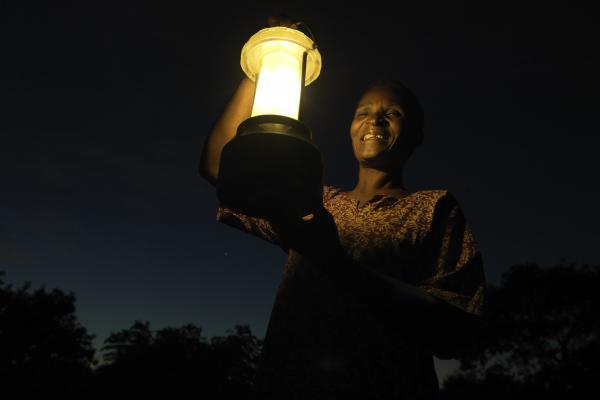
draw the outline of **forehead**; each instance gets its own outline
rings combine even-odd
[[[391,88],[373,88],[365,92],[361,97],[356,107],[371,105],[375,105],[384,104],[388,105],[392,104],[397,105],[401,105],[400,96]]]

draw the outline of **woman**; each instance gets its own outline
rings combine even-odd
[[[406,87],[393,81],[370,85],[359,100],[350,128],[351,141],[358,164],[358,182],[351,192],[324,185],[322,206],[310,216],[279,215],[268,220],[249,217],[229,209],[218,208],[218,220],[281,246],[289,254],[269,323],[255,383],[255,399],[434,399],[439,388],[431,356],[455,358],[468,348],[476,333],[483,303],[485,284],[481,256],[456,199],[446,190],[408,191],[403,182],[403,165],[422,140],[423,116],[418,100]],[[238,123],[250,116],[255,84],[245,78],[206,139],[201,160],[201,174],[212,183],[216,183],[221,148],[234,137]]]

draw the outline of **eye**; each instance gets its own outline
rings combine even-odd
[[[403,116],[403,114],[398,110],[391,110],[387,112],[386,115],[387,116],[399,118]]]

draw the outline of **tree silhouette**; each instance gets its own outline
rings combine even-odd
[[[97,398],[115,395],[139,398],[167,398],[172,399],[197,398],[242,399],[247,398],[251,389],[256,360],[260,351],[261,342],[251,333],[250,328],[244,325],[239,325],[225,337],[214,337],[209,341],[202,336],[202,329],[191,324],[176,328],[168,327],[155,332],[151,331],[149,322],[136,321],[130,328],[112,333],[105,341],[103,352],[105,363],[96,372],[96,394]]]
[[[29,282],[17,288],[3,282],[4,273],[0,271],[0,380],[2,384],[2,394],[8,398],[26,398],[43,395],[64,398],[81,398],[83,388],[88,381],[94,356],[92,344],[93,336],[88,334],[75,315],[75,296],[71,293],[67,294],[58,289],[47,291],[44,287],[33,291]]]
[[[461,371],[445,381],[444,398],[451,399],[487,398],[492,399],[510,396],[514,398],[529,398],[542,395],[546,398],[588,396],[592,393],[598,393],[596,382],[600,377],[600,369],[597,364],[600,353],[600,315],[598,311],[600,304],[600,266],[559,265],[544,269],[535,264],[515,265],[502,277],[501,287],[490,287],[487,306],[486,329],[479,344],[479,351],[470,357],[461,360]]]
[[[212,356],[217,377],[219,392],[227,396],[223,398],[233,398],[237,399],[246,397],[253,384],[258,360],[262,346],[262,341],[256,338],[251,332],[250,328],[245,325],[236,325],[233,330],[229,330],[227,336],[221,337],[212,337],[211,344]]]
[[[154,343],[154,338],[150,328],[150,322],[135,321],[133,325],[128,329],[112,333],[105,341],[102,349],[103,353],[103,358],[110,363],[117,363],[115,362],[125,363],[131,360],[138,360],[149,352],[150,346]]]

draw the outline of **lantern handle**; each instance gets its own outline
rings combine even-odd
[[[298,30],[302,30],[298,28],[301,26],[305,28],[307,32],[313,43],[312,47],[312,51],[318,48],[314,35],[308,25],[302,21],[300,21],[291,24],[290,28]]]

